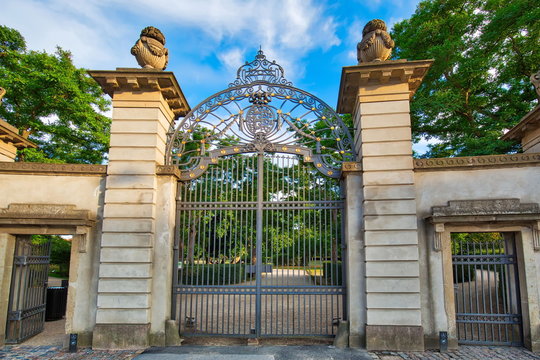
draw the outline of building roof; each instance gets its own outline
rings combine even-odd
[[[32,148],[36,148],[37,146],[36,144],[23,137],[19,135],[19,132],[17,128],[11,125],[4,120],[0,119],[0,140],[6,143],[11,143],[18,149],[28,148],[28,147]]]
[[[540,104],[522,118],[520,122],[500,138],[503,140],[520,140],[528,133],[540,127]]]

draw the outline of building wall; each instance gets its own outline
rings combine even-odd
[[[90,345],[92,331],[95,324],[101,230],[101,221],[103,213],[104,187],[104,176],[100,173],[95,174],[75,175],[60,171],[44,173],[43,171],[36,173],[16,171],[11,167],[10,171],[2,173],[8,164],[2,163],[0,167],[0,188],[2,192],[0,199],[0,209],[5,209],[14,204],[61,205],[74,205],[76,210],[88,210],[89,218],[95,220],[94,225],[83,229],[73,226],[61,226],[62,218],[58,219],[60,226],[39,225],[42,219],[35,219],[37,226],[21,225],[19,230],[13,230],[8,227],[0,230],[4,243],[8,234],[19,231],[30,233],[73,235],[70,268],[70,278],[68,294],[68,305],[66,317],[66,334],[73,333],[79,333],[79,345]],[[9,265],[12,260],[13,252],[0,258],[0,263]],[[10,276],[6,276],[0,285],[4,290],[10,288]],[[44,164],[49,169],[50,165],[58,170],[67,165]],[[9,291],[2,291],[3,295],[9,296]],[[10,163],[16,167],[20,167],[20,163]],[[39,168],[42,164],[32,164],[32,166]],[[43,214],[53,218],[56,214]],[[2,296],[1,302],[8,301]],[[6,314],[0,314],[1,320]],[[2,312],[8,311],[2,307]]]
[[[540,176],[540,165],[535,165],[480,169],[476,167],[460,169],[433,169],[429,171],[424,170],[415,172],[415,183],[417,207],[422,311],[422,319],[426,340],[426,347],[437,347],[439,331],[449,331],[454,321],[448,318],[448,304],[445,298],[443,265],[444,253],[433,249],[434,234],[432,227],[425,219],[431,215],[433,206],[446,206],[449,200],[505,199],[516,198],[522,203],[540,203],[540,192],[538,192],[538,180]],[[533,273],[529,279],[540,272],[540,254],[532,249],[532,239],[529,228],[525,226],[499,226],[493,224],[463,228],[470,231],[502,230],[520,233],[516,241],[526,243],[517,245],[530,255],[521,257],[521,267],[528,267]],[[531,284],[536,288],[533,293],[529,293],[527,300],[522,293],[522,301],[530,304],[529,313],[534,313],[540,300],[537,285]],[[530,326],[534,332],[539,320],[532,318]],[[537,341],[533,333],[532,343]],[[527,344],[528,339],[525,344],[532,348],[534,344]],[[444,240],[449,242],[449,237]]]

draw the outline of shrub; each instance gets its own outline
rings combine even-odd
[[[179,282],[184,285],[228,285],[237,284],[246,281],[251,280],[251,274],[246,273],[246,264],[184,264],[182,269],[178,269]]]

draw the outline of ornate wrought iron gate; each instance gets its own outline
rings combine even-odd
[[[507,345],[516,346],[522,345],[522,319],[520,303],[518,274],[515,243],[511,237],[498,234],[492,234],[491,238],[478,241],[456,237],[452,241],[452,256],[454,276],[457,334],[458,342],[464,344]]]
[[[254,60],[240,67],[235,81],[226,89],[213,95],[194,108],[169,134],[166,163],[179,167],[181,182],[178,189],[172,315],[179,320],[183,335],[268,336],[331,336],[336,329],[332,326],[337,318],[345,318],[342,237],[342,203],[339,181],[342,163],[356,159],[351,133],[339,115],[317,97],[294,87],[285,77],[281,66],[268,60],[260,50]]]
[[[41,244],[36,244],[32,243],[31,236],[17,236],[14,259],[6,331],[6,343],[19,343],[43,331],[44,326],[46,302],[46,295],[51,245],[51,241]]]
[[[344,317],[344,292],[342,270],[341,218],[342,202],[339,181],[319,174],[310,164],[305,164],[300,156],[284,155],[247,154],[231,156],[210,167],[202,178],[179,185],[178,214],[178,250],[174,310],[180,321],[182,334],[187,335],[271,336],[334,335],[333,320]]]

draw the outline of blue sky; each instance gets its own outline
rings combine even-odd
[[[247,60],[252,61],[260,45],[270,60],[275,60],[284,67],[286,76],[295,86],[314,94],[333,107],[336,106],[342,66],[356,65],[356,45],[361,39],[361,31],[366,22],[374,18],[384,19],[389,26],[412,15],[419,1],[398,0],[338,1],[311,0],[86,0],[3,0],[0,13],[0,23],[19,30],[25,38],[30,49],[52,52],[57,45],[72,52],[75,65],[95,70],[110,70],[119,67],[139,67],[129,49],[136,41],[142,28],[151,25],[160,29],[166,37],[166,47],[170,50],[168,70],[174,72],[192,108],[210,95],[225,88],[235,77],[237,68]]]

